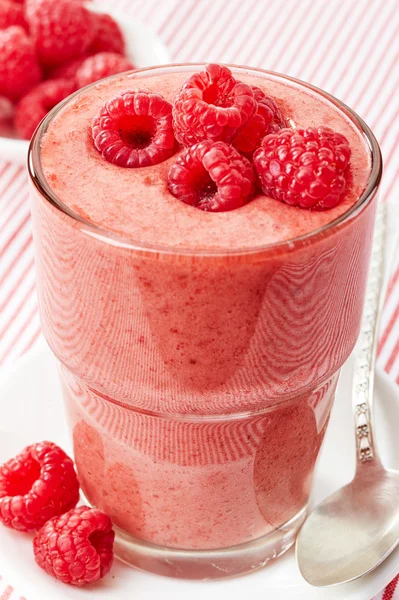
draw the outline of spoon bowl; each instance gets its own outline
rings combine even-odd
[[[297,557],[301,573],[308,582],[316,586],[329,586],[350,581],[374,569],[392,552],[399,542],[399,472],[391,470],[386,470],[377,462],[360,471],[354,480],[328,497],[309,516],[299,534],[297,545]]]

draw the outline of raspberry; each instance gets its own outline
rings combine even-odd
[[[34,556],[37,564],[49,574],[66,583],[78,586],[94,583],[103,577],[110,571],[113,560],[113,551],[114,533],[110,518],[98,509],[80,506],[60,516],[52,518],[38,532],[33,541]]]
[[[102,52],[87,58],[78,69],[76,75],[76,80],[78,87],[82,87],[108,76],[133,69],[135,67],[127,58],[115,53],[107,52]]]
[[[172,123],[172,105],[158,93],[142,91],[126,91],[119,94],[104,104],[92,121],[92,134],[95,147],[108,162],[124,167],[143,167],[159,163],[170,157],[175,151],[175,141]]]
[[[41,2],[41,0],[13,0],[11,1],[22,3],[20,4],[25,4],[25,14],[30,14],[34,11],[37,4]],[[71,4],[79,4],[81,5],[91,1],[92,0],[69,0],[70,5]]]
[[[106,14],[93,13],[92,17],[95,31],[94,40],[91,45],[89,51],[93,54],[101,52],[112,52],[122,54],[124,54],[125,46],[124,38],[119,26],[110,15]]]
[[[5,29],[11,26],[16,25],[21,27],[26,28],[26,23],[25,21],[23,8],[20,4],[16,4],[14,1],[6,0],[1,0],[0,5],[0,29]]]
[[[23,95],[27,93],[29,89],[40,81],[41,77],[41,73],[39,65],[37,61],[33,44],[21,27],[14,26],[0,32],[0,95],[14,101],[19,99]]]
[[[186,203],[206,211],[218,212],[231,210],[243,206],[254,191],[254,173],[251,163],[236,150],[224,142],[214,142],[207,140],[186,149],[178,158],[169,170],[168,181],[168,187],[171,194]]]
[[[176,95],[174,100],[173,111],[174,126],[176,139],[185,146],[189,146],[203,140],[222,141],[230,142],[240,127],[244,125],[253,114],[256,108],[256,103],[251,87],[235,80],[231,72],[227,67],[215,64],[208,64],[204,70],[191,76]]]
[[[66,0],[28,0],[26,14],[32,37],[34,41],[39,59],[44,66],[51,66],[60,64],[82,55],[89,48],[94,36],[94,28],[90,11],[78,2],[70,2]]]
[[[41,83],[19,101],[15,111],[15,128],[19,136],[25,139],[31,138],[37,126],[50,110],[73,92],[76,88],[73,82],[61,79],[49,80]]]
[[[255,113],[239,131],[232,141],[233,145],[241,152],[251,157],[256,148],[260,146],[262,138],[266,135],[276,132],[285,127],[285,124],[281,114],[273,98],[266,96],[263,90],[256,86],[251,86],[257,105]]]
[[[254,164],[258,174],[263,192],[267,195],[291,205],[304,208],[325,209],[332,208],[338,204],[346,187],[345,170],[349,163],[351,152],[347,139],[342,135],[326,127],[305,129],[282,129],[277,133],[266,136],[262,141],[261,147],[254,152]]]
[[[78,70],[88,57],[89,55],[85,54],[84,56],[74,59],[63,64],[53,69],[49,73],[49,79],[66,79],[71,81],[76,82],[76,75]],[[77,83],[76,88],[77,90]]]
[[[0,96],[0,123],[3,124],[9,122],[7,121],[11,121],[14,115],[14,108],[11,102],[7,98],[3,97]]]
[[[61,448],[50,442],[43,442],[26,447],[20,454],[0,467],[0,521],[6,526],[23,531],[35,530],[41,527],[46,521],[54,516],[62,514],[75,506],[79,498],[79,485],[72,461]]]

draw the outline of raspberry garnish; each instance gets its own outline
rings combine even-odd
[[[206,140],[188,148],[180,155],[170,169],[168,177],[168,189],[177,198],[186,203],[206,211],[219,212],[231,210],[243,206],[254,191],[254,173],[251,163],[236,150],[225,142],[214,142]]]
[[[8,0],[1,0],[0,7],[0,29],[2,30],[14,25],[20,26],[26,29],[26,23],[25,21],[23,8],[20,4],[16,4],[14,1]]]
[[[23,95],[33,86],[37,84],[41,78],[41,71],[35,53],[34,45],[25,32],[21,27],[13,26],[0,32],[0,95],[14,101],[19,99]]]
[[[232,141],[233,145],[241,152],[251,157],[255,149],[259,147],[264,136],[278,131],[286,126],[282,116],[273,98],[267,96],[262,89],[256,86],[251,86],[257,105],[255,113],[239,131]]]
[[[41,83],[35,87],[25,96],[20,100],[16,107],[15,114],[15,127],[19,136],[25,139],[30,139],[39,123],[51,109],[73,92],[76,88],[74,82],[60,79],[48,80]]]
[[[110,52],[102,52],[86,58],[86,59],[77,70],[76,75],[76,81],[79,88],[87,85],[105,77],[125,71],[134,69],[133,64],[125,57],[119,54]]]
[[[103,577],[110,571],[113,560],[113,550],[114,534],[110,518],[98,509],[81,506],[60,516],[50,519],[37,533],[33,541],[34,556],[37,564],[49,574],[66,583],[78,586],[94,583]]]
[[[222,141],[230,142],[240,127],[244,125],[253,114],[256,107],[256,103],[251,86],[236,81],[231,71],[227,67],[216,64],[208,64],[203,71],[193,74],[185,83],[174,99],[173,112],[174,126],[176,139],[185,146],[189,146],[203,140]]]
[[[39,59],[43,65],[52,66],[60,64],[82,55],[89,48],[94,36],[94,26],[92,22],[91,12],[78,2],[70,2],[66,0],[29,0],[27,4],[26,13],[31,35],[34,41]]]
[[[346,187],[345,170],[349,163],[351,152],[348,141],[343,135],[325,127],[303,129],[282,129],[277,133],[266,136],[262,141],[261,147],[254,152],[254,164],[258,174],[264,194],[291,205],[304,208],[325,209],[331,208],[337,205],[342,197]]]
[[[108,162],[124,167],[143,167],[159,163],[170,157],[175,152],[175,141],[172,123],[172,105],[158,93],[143,91],[126,91],[119,94],[104,104],[92,121],[92,134],[95,147]]]
[[[125,46],[124,38],[119,26],[111,16],[107,14],[93,13],[92,18],[95,30],[94,39],[89,49],[90,53],[95,54],[101,52],[111,52],[124,54]]]
[[[0,467],[0,520],[4,525],[22,531],[26,531],[38,529],[49,519],[56,515],[60,515],[74,507],[79,500],[79,485],[72,461],[61,448],[50,442],[43,442],[27,447],[19,454]]]

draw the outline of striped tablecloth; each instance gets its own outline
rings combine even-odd
[[[168,46],[172,61],[209,61],[252,65],[283,72],[310,82],[332,93],[356,110],[372,128],[382,147],[385,165],[382,193],[386,200],[399,207],[399,93],[399,0],[111,0],[104,6],[114,6],[132,18],[144,22],[158,32]],[[9,163],[0,163],[0,364],[6,365],[36,345],[40,336],[40,326],[37,308],[31,229],[25,170]],[[379,348],[379,363],[399,385],[399,264],[389,285]],[[7,583],[7,574],[3,573],[0,583],[0,600],[17,600],[21,597]],[[395,592],[398,577],[375,600],[399,600],[399,589]]]

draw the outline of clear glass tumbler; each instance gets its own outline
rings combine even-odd
[[[359,332],[374,220],[376,192],[381,174],[381,159],[377,142],[368,127],[346,106],[318,89],[280,75],[258,71],[264,78],[282,78],[287,84],[312,89],[353,122],[367,141],[372,158],[370,178],[363,194],[349,211],[323,228],[289,241],[248,250],[237,248],[227,252],[185,251],[179,248],[150,247],[99,228],[75,214],[57,198],[42,173],[40,150],[42,136],[63,105],[54,109],[40,125],[31,143],[29,162],[39,298],[43,332],[60,365],[60,372],[79,478],[87,501],[110,515],[116,528],[116,554],[124,561],[150,571],[185,578],[218,578],[247,572],[266,564],[290,547],[305,516],[316,461],[328,421],[340,369],[353,348]],[[171,72],[182,65],[161,68]]]

